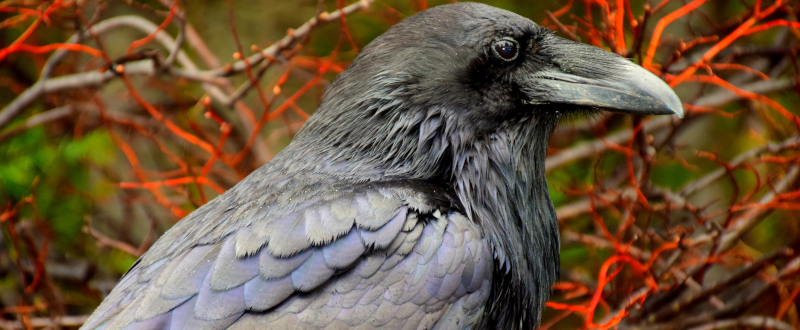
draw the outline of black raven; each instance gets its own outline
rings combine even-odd
[[[663,81],[627,60],[601,49],[559,38],[550,31],[514,13],[481,4],[459,3],[436,7],[406,18],[368,45],[327,88],[321,105],[286,149],[235,186],[177,223],[133,266],[85,324],[83,329],[306,329],[329,328],[446,329],[469,328],[534,329],[539,323],[541,310],[559,273],[559,230],[543,170],[549,136],[562,116],[608,110],[636,114],[679,114],[683,112],[679,99]]]

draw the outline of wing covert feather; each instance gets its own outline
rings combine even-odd
[[[493,263],[491,252],[481,230],[460,213],[425,205],[426,213],[420,213],[421,195],[403,187],[395,190],[383,187],[335,197],[314,203],[303,203],[299,208],[278,215],[273,208],[261,206],[248,212],[232,209],[219,212],[205,211],[210,214],[247,217],[246,226],[238,228],[215,241],[197,245],[183,251],[161,247],[154,251],[174,251],[158,259],[147,256],[129,272],[83,328],[125,329],[140,328],[167,329],[198,328],[202,329],[245,328],[275,326],[303,329],[339,328],[343,326],[365,328],[433,328],[438,322],[455,322],[459,329],[478,320],[489,293]],[[189,227],[183,239],[210,236]],[[203,231],[213,227],[229,232],[234,226],[211,226],[202,223]]]

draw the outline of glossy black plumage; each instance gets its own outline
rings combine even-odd
[[[288,328],[480,328],[529,329],[538,325],[540,312],[558,275],[558,226],[544,175],[544,163],[549,136],[564,113],[612,110],[634,113],[681,114],[680,102],[666,85],[646,71],[613,54],[555,37],[553,33],[516,14],[481,4],[461,3],[437,7],[407,18],[363,49],[355,61],[327,87],[322,103],[288,148],[227,192],[181,220],[139,260],[87,322],[83,329]]]

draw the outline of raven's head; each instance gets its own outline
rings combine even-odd
[[[304,150],[313,150],[316,161],[308,165],[339,178],[359,181],[417,179],[444,184],[460,200],[465,213],[484,228],[494,247],[497,260],[494,296],[498,303],[487,310],[487,320],[503,328],[529,328],[538,323],[540,311],[558,274],[558,226],[544,176],[544,163],[549,136],[560,118],[565,114],[595,112],[605,110],[636,114],[683,114],[681,103],[669,86],[648,71],[617,55],[595,47],[566,40],[525,18],[510,12],[481,4],[458,3],[433,8],[405,19],[368,45],[344,72],[329,85],[319,108],[293,142],[295,154]]]
[[[368,45],[351,65],[328,90],[326,102],[337,102],[337,109],[350,108],[359,103],[372,105],[376,96],[403,97],[407,106],[423,108],[439,107],[452,110],[452,115],[467,123],[467,127],[477,133],[488,134],[518,118],[550,112],[556,113],[606,110],[636,114],[683,114],[681,103],[671,88],[653,74],[626,59],[596,47],[559,38],[551,31],[511,12],[481,4],[459,3],[435,7],[405,19]],[[348,99],[337,99],[341,94]]]

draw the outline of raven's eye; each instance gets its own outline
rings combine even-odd
[[[511,61],[515,59],[518,55],[519,50],[518,45],[516,41],[510,38],[505,38],[499,40],[495,42],[493,48],[495,55],[502,59],[506,61]]]

